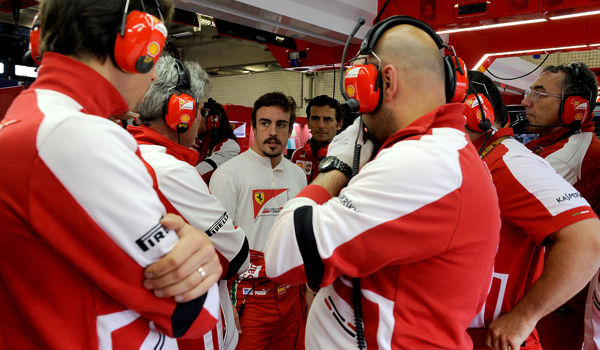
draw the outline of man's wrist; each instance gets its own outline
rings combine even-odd
[[[328,156],[322,160],[319,165],[319,173],[325,173],[330,171],[337,170],[344,174],[349,180],[352,176],[352,169],[350,165],[335,156]]]
[[[319,173],[317,177],[311,184],[320,186],[329,192],[332,197],[338,196],[342,188],[348,183],[349,179],[345,174],[338,170],[328,172],[324,173]]]

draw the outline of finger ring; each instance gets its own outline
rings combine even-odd
[[[207,274],[205,270],[201,267],[200,268],[199,266],[198,271],[200,274],[202,278],[202,279],[206,279],[205,278]]]

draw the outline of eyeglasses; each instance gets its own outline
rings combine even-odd
[[[530,91],[525,91],[524,96],[525,98],[529,98],[531,102],[536,102],[540,99],[540,95],[547,96],[557,97],[562,99],[562,95],[546,93],[534,90],[528,90]]]

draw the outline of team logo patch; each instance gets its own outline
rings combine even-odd
[[[582,198],[579,192],[575,192],[573,193],[566,193],[560,197],[557,197],[556,199],[557,203],[561,203],[566,201],[570,201],[572,199]]]
[[[472,98],[467,100],[466,103],[470,108],[475,108],[473,107],[479,106],[479,102],[477,98],[475,97]]]
[[[254,217],[255,221],[260,214],[267,215],[278,215],[282,208],[283,207],[278,206],[265,208],[265,205],[272,199],[278,196],[283,193],[285,193],[290,190],[286,188],[287,189],[258,189],[252,191],[253,201]],[[290,198],[286,197],[285,202]]]
[[[228,215],[225,211],[222,216],[210,227],[205,231],[206,233],[209,237],[213,235],[221,229],[224,225],[228,219]]]
[[[253,293],[252,288],[243,288],[242,292],[244,296],[245,295],[253,295]]]
[[[287,286],[286,285],[282,285],[277,287],[277,293],[278,295],[282,295],[282,294],[286,293],[287,289]]]
[[[350,85],[346,87],[346,94],[351,97],[354,96],[355,92],[355,88],[351,85]]]
[[[360,71],[360,67],[352,67],[348,69],[345,75],[345,78],[354,78],[358,77]]]
[[[312,162],[307,161],[304,169],[305,173],[309,175],[312,173]]]
[[[265,195],[264,192],[258,192],[254,193],[254,198],[256,203],[258,203],[258,205],[263,205],[265,199]]]
[[[194,101],[187,101],[184,99],[179,99],[180,106],[180,110],[193,110],[194,108]],[[189,119],[189,116],[188,117]]]
[[[240,275],[240,278],[244,279],[255,278],[260,278],[261,276],[262,265],[256,265],[251,262],[248,270],[244,273]],[[267,275],[263,273],[264,277],[265,276]]]
[[[304,169],[304,162],[302,161],[297,161],[296,164],[297,165],[301,168],[299,169]]]
[[[338,199],[341,203],[341,204],[347,208],[357,211],[356,207],[355,207],[350,199],[344,194],[344,195],[339,196]]]
[[[160,53],[160,46],[157,42],[153,42],[149,44],[148,49],[148,54],[153,57]]]
[[[256,295],[267,295],[268,291],[269,290],[262,289],[264,290],[254,291],[255,296]]]
[[[141,237],[135,241],[138,246],[145,252],[157,245],[164,239],[166,238],[169,233],[162,225],[158,224],[155,226]]]

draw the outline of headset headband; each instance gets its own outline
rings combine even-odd
[[[440,36],[436,33],[434,29],[426,23],[412,17],[399,15],[390,17],[374,25],[367,33],[360,47],[359,54],[364,55],[372,53],[377,40],[382,34],[390,28],[399,25],[407,24],[419,28],[428,34],[435,42],[439,49],[448,47],[443,42]]]
[[[177,74],[178,78],[176,87],[180,90],[190,90],[191,88],[190,80],[187,72],[182,62],[177,59],[175,59],[175,66],[177,70]]]
[[[579,84],[581,81],[581,67],[579,63],[580,62],[574,62],[567,64],[567,67],[571,69],[572,72],[571,77],[571,84]]]

